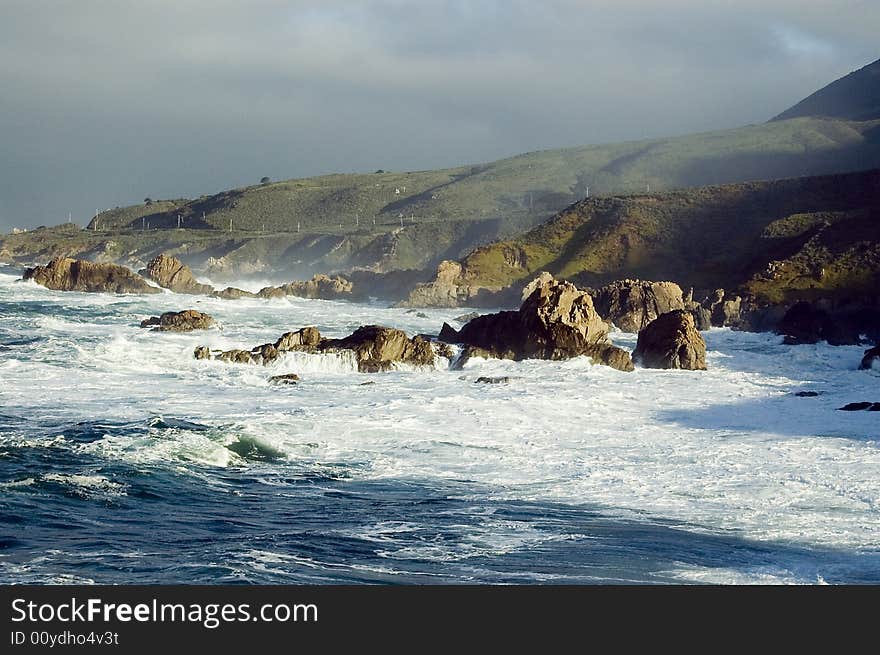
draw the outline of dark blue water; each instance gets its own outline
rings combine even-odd
[[[598,508],[493,500],[493,490],[469,483],[423,483],[417,480],[352,481],[344,465],[328,466],[326,475],[299,471],[257,448],[237,447],[249,462],[248,467],[195,470],[117,463],[74,452],[76,444],[112,437],[136,438],[147,430],[205,429],[190,422],[153,419],[139,424],[82,423],[62,427],[56,447],[0,447],[0,484],[32,479],[33,484],[5,484],[0,496],[0,575],[4,582],[189,583],[644,583],[681,582],[672,572],[680,569],[762,571],[830,582],[880,583],[880,556],[752,542],[735,536],[712,535],[698,529],[645,519],[622,520],[608,517]],[[86,470],[104,483],[70,485],[68,476],[81,475]],[[0,429],[16,428],[24,419],[3,414]],[[526,535],[513,547],[504,541]]]

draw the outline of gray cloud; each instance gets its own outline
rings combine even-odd
[[[145,197],[191,196],[253,182],[266,174],[276,179],[337,171],[430,168],[488,160],[529,150],[702,131],[764,121],[826,83],[877,58],[876,34],[880,31],[880,4],[866,1],[791,1],[625,0],[526,2],[522,0],[323,2],[201,0],[124,3],[111,0],[5,0],[0,28],[0,227],[58,223],[70,212],[83,223],[95,209],[136,202]]]

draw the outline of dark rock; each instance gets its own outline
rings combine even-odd
[[[367,381],[359,384],[359,386],[363,386],[374,385],[375,383],[375,382],[371,380],[372,381]]]
[[[632,357],[643,366],[647,368],[706,370],[706,353],[705,342],[696,328],[692,314],[685,310],[676,310],[660,316],[639,333],[636,349]]]
[[[148,284],[145,280],[126,267],[108,263],[99,264],[83,260],[62,257],[51,260],[46,266],[38,266],[26,269],[23,275],[23,280],[32,280],[38,284],[53,290],[68,291],[119,293],[150,294],[160,293],[162,291]]]
[[[458,331],[451,327],[448,323],[444,322],[442,327],[438,336],[438,340],[448,343],[460,343],[460,339]]]
[[[474,383],[496,384],[509,383],[511,379],[509,376],[501,376],[497,377],[481,376],[476,379]]]
[[[682,290],[678,285],[672,282],[657,282],[627,279],[615,282],[590,292],[596,311],[602,319],[615,325],[623,332],[638,332],[659,316],[674,310],[685,308]]]
[[[707,301],[706,304],[710,314],[712,326],[718,327],[733,326],[738,325],[741,319],[742,305],[742,298],[739,296],[727,296],[724,289],[717,289]]]
[[[820,393],[815,391],[802,391],[794,393],[795,396],[800,397],[816,397],[820,395]]]
[[[210,349],[206,346],[197,346],[194,351],[194,358],[198,360],[207,359],[211,359],[212,357]]]
[[[864,402],[854,402],[837,409],[840,411],[880,411],[880,403]]]
[[[877,360],[880,359],[880,346],[876,346],[865,351],[859,367],[860,370],[868,370],[872,368]]]
[[[194,310],[185,310],[180,312],[166,312],[158,317],[152,317],[141,322],[140,327],[144,328],[148,327],[152,327],[152,331],[164,331],[185,332],[202,329],[208,329],[216,323],[210,315]]]
[[[712,327],[711,316],[711,312],[707,309],[698,305],[689,310],[694,318],[695,326],[698,331],[704,331],[708,330]]]
[[[834,318],[826,311],[807,301],[799,301],[789,308],[776,328],[777,333],[784,335],[784,343],[789,345],[806,344],[813,344],[823,339],[831,345],[855,345],[861,342],[858,332],[843,321]]]
[[[632,364],[627,353],[620,349],[612,350],[607,336],[608,326],[595,311],[590,295],[570,283],[553,280],[535,288],[518,311],[507,311],[479,316],[466,324],[458,333],[456,341],[467,345],[455,366],[460,368],[472,357],[485,357],[520,360],[525,359],[549,359],[558,360],[587,355],[595,362],[614,366],[622,370],[632,370]]]
[[[207,295],[214,292],[213,286],[198,283],[189,268],[177,259],[164,254],[160,254],[148,263],[146,267],[140,273],[165,288],[177,293],[200,295]]]
[[[362,326],[349,336],[342,339],[333,339],[322,341],[320,348],[322,352],[333,352],[341,350],[351,350],[355,355],[360,372],[378,372],[391,370],[396,362],[419,366],[429,366],[434,364],[434,352],[429,341],[417,336],[410,340],[402,330],[374,325],[372,326]]]
[[[282,385],[293,385],[297,384],[300,378],[297,374],[291,373],[272,376],[268,379],[270,384]]]

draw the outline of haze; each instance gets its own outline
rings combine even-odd
[[[880,3],[865,1],[681,1],[409,2],[151,1],[138,4],[96,0],[2,0],[0,19],[0,230],[73,220],[84,225],[96,210],[156,198],[189,197],[258,182],[264,176],[281,179],[333,172],[428,169],[489,160],[532,150],[696,132],[763,122],[827,83],[877,58]]]

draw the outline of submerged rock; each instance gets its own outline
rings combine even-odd
[[[812,391],[800,391],[792,394],[797,397],[818,397],[820,394],[820,392]]]
[[[840,411],[880,411],[880,402],[853,402],[855,403],[850,403],[837,409]]]
[[[653,321],[639,334],[636,348],[632,357],[646,368],[706,370],[706,349],[704,339],[697,330],[692,314],[685,310],[676,310],[662,315]]]
[[[150,294],[161,293],[160,289],[153,287],[131,270],[123,266],[107,263],[99,264],[83,260],[62,257],[51,260],[46,266],[38,266],[26,269],[23,275],[23,280],[31,280],[52,290],[69,291],[121,293]]]
[[[613,323],[623,332],[637,333],[659,316],[671,311],[685,308],[682,289],[676,283],[664,281],[659,282],[625,279],[610,284],[590,292],[597,312],[605,321]]]
[[[552,280],[537,285],[518,310],[479,316],[466,324],[457,332],[447,325],[444,329],[444,336],[449,340],[464,344],[465,348],[457,365],[462,366],[470,357],[481,357],[519,360],[528,359],[545,359],[558,360],[588,355],[593,361],[627,371],[634,368],[627,352],[610,344],[608,340],[608,326],[595,311],[590,295],[570,283]]]
[[[214,291],[211,295],[216,298],[234,300],[234,299],[249,298],[257,297],[255,293],[250,292],[234,287],[228,287],[219,291]]]
[[[865,351],[859,367],[860,370],[870,370],[879,359],[880,361],[880,346],[876,346]]]
[[[511,379],[509,376],[500,376],[496,377],[484,376],[479,376],[475,381],[475,383],[492,384],[502,384],[509,383]]]
[[[157,317],[151,317],[141,322],[140,327],[144,328],[151,327],[153,331],[164,331],[185,332],[202,329],[208,329],[215,324],[214,318],[209,315],[195,310],[185,310],[178,312],[166,312]]]
[[[177,293],[199,295],[207,295],[213,293],[214,289],[209,285],[198,283],[189,267],[176,258],[164,254],[160,254],[149,262],[141,274],[165,288]]]
[[[267,381],[271,384],[280,385],[295,385],[299,382],[300,378],[297,374],[293,373],[271,376]]]
[[[480,312],[472,312],[455,317],[453,320],[459,323],[463,324],[468,322],[480,316]]]

